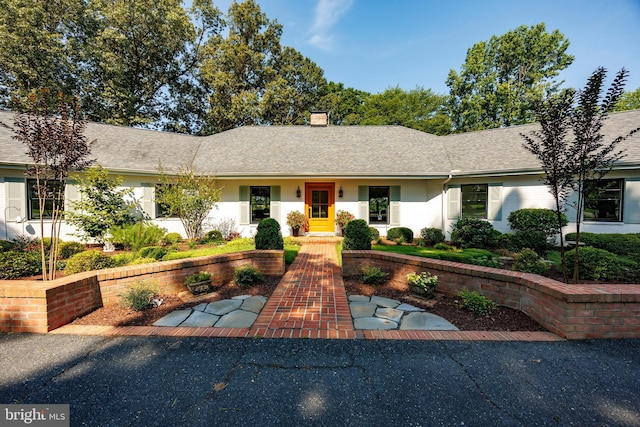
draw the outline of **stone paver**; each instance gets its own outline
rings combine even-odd
[[[208,313],[221,316],[231,312],[235,310],[239,309],[243,302],[242,300],[231,300],[223,300],[210,303],[208,305],[204,311]]]
[[[372,296],[371,298],[371,302],[380,306],[388,308],[395,308],[400,305],[400,301],[383,297],[376,296]]]
[[[381,318],[390,320],[396,323],[400,323],[401,320],[405,312],[396,309],[390,308],[377,308],[375,312],[375,316]]]
[[[457,330],[459,329],[446,320],[441,317],[431,313],[419,312],[414,312],[408,314],[404,317],[400,326],[400,330],[436,330],[440,331],[449,330]]]
[[[369,317],[365,318],[360,318],[354,319],[354,325],[355,329],[364,330],[386,330],[397,329],[398,325],[397,323],[387,319],[376,317]]]
[[[354,319],[358,318],[367,317],[372,317],[377,309],[377,305],[369,302],[352,302],[348,305],[350,306],[351,314]]]
[[[194,309],[189,317],[180,324],[180,326],[197,327],[211,327],[221,318],[218,316]]]
[[[247,328],[251,327],[257,318],[258,314],[248,311],[240,310],[235,310],[221,317],[214,327],[223,328]]]
[[[263,296],[253,296],[243,300],[242,304],[240,307],[241,310],[248,311],[258,314],[264,306],[267,300],[267,298]]]

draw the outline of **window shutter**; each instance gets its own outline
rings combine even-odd
[[[358,186],[358,219],[364,219],[369,224],[369,186]]]
[[[451,220],[457,219],[461,217],[461,189],[460,185],[452,185],[447,188],[448,206],[448,213],[447,218]]]
[[[492,183],[488,185],[488,215],[487,219],[497,221],[502,221],[502,183]]]
[[[640,209],[638,209],[638,200],[640,200],[640,178],[633,178],[629,179],[626,179],[624,183],[623,206],[623,210],[622,215],[624,223],[635,224],[640,223]]]
[[[19,178],[13,178],[7,177],[5,180],[5,214],[8,218],[3,218],[8,222],[14,222],[15,217],[20,216],[26,220],[31,216],[26,212],[27,208],[26,201],[26,194],[27,192],[25,179]],[[10,207],[17,208],[15,209],[7,209]]]
[[[78,213],[78,210],[74,208],[74,202],[80,201],[81,195],[79,191],[79,187],[78,183],[74,180],[68,179],[65,186],[65,201],[64,207],[66,212],[74,213]]]
[[[145,214],[151,219],[155,219],[156,217],[154,196],[155,192],[155,188],[154,184],[148,183],[142,183],[143,194],[141,204],[142,209]]]
[[[270,207],[270,217],[274,219],[279,223],[281,223],[281,186],[271,186],[270,189],[271,204]]]
[[[389,208],[390,210],[389,215],[390,226],[400,226],[400,215],[401,193],[401,186],[390,186],[390,198]]]
[[[240,211],[239,216],[239,224],[244,225],[249,224],[251,220],[250,209],[250,186],[239,186],[239,207]]]

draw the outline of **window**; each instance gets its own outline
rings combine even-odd
[[[37,180],[33,179],[27,179],[28,197],[28,211],[29,219],[40,219],[40,208],[37,187]],[[46,191],[46,196],[42,218],[49,219],[52,217],[53,207],[53,203],[56,191],[60,188],[60,184],[57,182],[49,182]],[[65,208],[62,205],[61,209]],[[63,198],[63,204],[64,202],[64,196]]]
[[[389,222],[389,211],[390,187],[386,186],[385,187],[379,186],[369,186],[369,223],[388,224]]]
[[[461,213],[462,217],[487,219],[488,184],[475,184],[473,185],[461,185]]]
[[[250,199],[251,219],[251,223],[259,223],[263,219],[270,217],[271,194],[269,186],[256,186],[250,188]]]
[[[584,190],[585,194],[584,211],[583,216],[585,221],[622,222],[622,206],[623,180],[619,179],[605,179],[607,180],[591,181],[586,181]]]

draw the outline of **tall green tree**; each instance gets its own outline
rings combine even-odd
[[[379,94],[374,94],[365,98],[363,110],[363,115],[360,125],[399,125],[434,134],[443,135],[451,133],[451,121],[445,113],[445,107],[446,97],[434,93],[430,90],[419,87],[409,91],[405,91],[399,87],[390,88]]]
[[[200,72],[202,82],[208,97],[209,108],[205,133],[219,132],[241,126],[257,124],[288,124],[301,122],[304,113],[315,106],[326,82],[320,68],[291,48],[283,48],[280,43],[282,25],[266,16],[254,0],[247,0],[241,3],[233,3],[230,7],[225,24],[226,35],[209,38]]]
[[[509,126],[533,122],[535,118],[532,104],[543,98],[544,94],[556,92],[559,84],[553,80],[559,73],[573,62],[574,57],[566,53],[569,46],[569,40],[557,30],[547,32],[544,22],[530,27],[521,26],[500,36],[493,36],[487,41],[482,41],[476,44],[467,51],[466,59],[459,73],[450,69],[446,84],[450,88],[449,109],[455,132],[463,132]]]
[[[320,107],[329,111],[329,118],[330,124],[337,125],[360,125],[364,112],[365,99],[371,94],[349,87],[345,87],[343,83],[329,82],[327,85],[320,101]]]
[[[640,109],[640,88],[635,89],[637,90],[631,91],[625,91],[621,96],[619,100],[614,107],[612,111],[624,111],[629,110]]]

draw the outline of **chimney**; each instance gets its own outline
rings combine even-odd
[[[328,125],[328,112],[324,111],[311,111],[310,118],[310,125],[313,127],[327,127]]]

